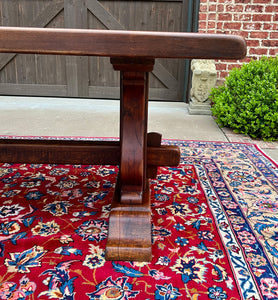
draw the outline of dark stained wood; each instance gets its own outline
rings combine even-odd
[[[155,176],[157,170],[155,166],[154,157],[149,160],[147,158],[148,143],[153,149],[160,148],[161,134],[151,133],[148,138],[147,133],[148,105],[148,72],[152,71],[154,63],[153,59],[137,57],[133,58],[111,58],[111,62],[115,70],[119,70],[121,74],[120,141],[121,156],[119,173],[117,185],[113,199],[112,207],[109,219],[109,229],[105,256],[107,260],[126,260],[149,261],[151,258],[151,225],[150,227],[151,214],[149,194],[149,183],[147,178]],[[151,165],[148,169],[148,163]]]
[[[109,228],[105,254],[106,260],[115,260],[138,261],[150,261],[152,256],[151,231],[151,215],[149,191],[148,181],[142,197],[142,204],[122,204],[120,199],[121,197],[121,187],[118,179],[115,190],[109,218]]]
[[[153,69],[154,60],[130,59],[112,59],[111,61],[115,70],[121,70],[121,84],[120,121],[121,164],[120,162],[120,176],[121,194],[120,201],[124,204],[138,204],[143,202],[143,195],[146,185],[146,166],[147,162],[146,158],[147,144],[147,97],[148,73]]]
[[[33,53],[71,55],[86,55],[109,56],[114,69],[120,71],[121,77],[120,87],[121,93],[120,122],[120,142],[80,142],[57,141],[53,142],[31,141],[0,140],[0,162],[18,160],[22,161],[35,160],[41,160],[47,163],[55,161],[62,163],[68,161],[75,163],[80,163],[85,161],[89,163],[108,163],[119,162],[119,173],[110,216],[106,253],[106,260],[128,260],[149,261],[151,257],[151,215],[148,177],[156,176],[156,167],[165,162],[178,165],[179,161],[179,151],[177,147],[161,146],[161,134],[152,133],[147,136],[149,73],[153,69],[154,59],[158,57],[173,58],[181,57],[186,58],[242,58],[246,52],[246,47],[243,39],[235,36],[217,35],[150,32],[141,32],[58,29],[30,29],[0,28],[0,52]]]
[[[157,58],[192,58],[215,59],[219,58],[226,59],[242,59],[246,54],[246,45],[244,39],[238,36],[219,34],[181,33],[157,32],[118,31],[75,29],[60,29],[22,28],[2,27],[0,30],[0,52],[28,53],[47,54],[72,55],[104,56],[113,57],[134,57]]]
[[[0,139],[0,162],[21,163],[39,163],[62,164],[102,164],[117,165],[120,161],[120,147],[119,142],[102,142],[94,141],[90,142],[82,141],[65,141],[61,140],[56,141],[47,140],[43,141],[39,140],[28,140]]]
[[[58,164],[91,164],[100,165],[104,164],[109,165],[120,165],[120,142],[116,141],[81,141],[53,140],[7,139],[0,139],[0,162],[19,163],[43,163]],[[159,147],[147,146],[147,166],[178,166],[180,159],[180,155],[179,146],[163,145]]]
[[[148,147],[152,146],[155,147],[159,147],[161,146],[162,136],[160,133],[153,132],[149,132],[147,136],[147,145]],[[153,162],[154,160],[152,159],[150,164],[147,167],[147,178],[156,178],[158,169],[157,166],[159,166],[159,163],[156,167],[155,164]]]

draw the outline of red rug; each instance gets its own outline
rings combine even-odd
[[[153,218],[153,258],[151,263],[125,262],[105,262],[104,255],[107,233],[109,209],[117,174],[117,168],[112,166],[1,164],[0,169],[0,190],[1,194],[0,217],[0,299],[160,299],[217,299],[278,299],[278,166],[253,145],[230,143],[167,141],[181,147],[182,157],[180,166],[175,168],[159,168],[157,179],[151,181],[151,198]]]

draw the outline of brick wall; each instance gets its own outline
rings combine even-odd
[[[251,58],[256,59],[260,58],[262,55],[269,56],[273,56],[278,55],[278,0],[200,0],[199,27],[199,32],[212,33],[223,33],[241,35],[246,39],[247,47],[247,56],[244,60],[238,61],[226,61],[222,60],[215,63],[219,74],[219,79],[223,79],[232,68],[240,66],[244,62],[248,62]]]

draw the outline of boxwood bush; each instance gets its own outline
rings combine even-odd
[[[251,60],[248,64],[244,64],[241,68],[234,68],[225,79],[224,85],[219,87],[213,88],[210,97],[212,104],[212,113],[216,118],[216,122],[221,126],[232,128],[236,132],[246,134],[253,138],[257,138],[271,141],[278,140],[278,56],[270,58],[263,57],[259,60]]]

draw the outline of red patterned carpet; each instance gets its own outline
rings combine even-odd
[[[0,217],[0,299],[143,299],[191,299],[195,300],[206,299],[278,299],[278,166],[267,157],[255,145],[238,143],[167,141],[181,146],[182,158],[180,166],[175,168],[160,168],[157,179],[151,181],[151,195],[153,219],[153,258],[151,263],[125,262],[105,262],[104,255],[108,225],[109,208],[117,175],[117,168],[112,166],[1,164],[0,169],[0,190],[1,194]]]

